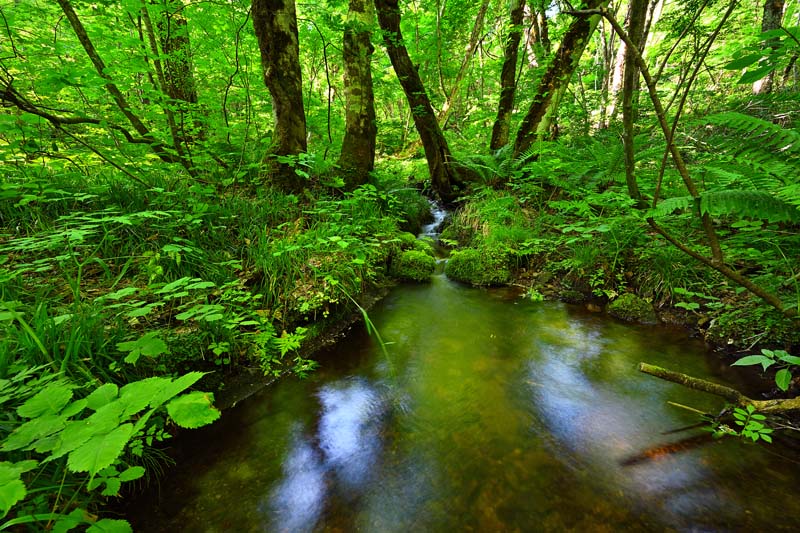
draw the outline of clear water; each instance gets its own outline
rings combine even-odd
[[[640,360],[735,385],[735,376],[719,375],[719,364],[697,343],[676,330],[623,325],[563,304],[526,301],[507,289],[479,290],[463,287],[438,274],[431,285],[398,286],[370,315],[387,343],[388,359],[360,327],[322,358],[322,369],[307,381],[284,380],[237,406],[212,427],[187,436],[177,468],[170,471],[158,491],[129,509],[136,531],[246,532],[567,531],[768,531],[800,529],[800,509],[795,492],[800,483],[800,468],[781,448],[750,445],[733,439],[711,442],[700,430],[663,434],[697,421],[691,413],[667,404],[670,400],[716,413],[722,401],[636,372]],[[688,437],[687,444],[667,446]]]

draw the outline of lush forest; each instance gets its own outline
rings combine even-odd
[[[354,320],[369,322],[368,305],[396,282],[424,282],[434,273],[434,243],[449,248],[448,277],[474,286],[515,285],[529,298],[580,303],[624,320],[676,323],[696,329],[730,364],[751,365],[773,388],[770,399],[754,400],[665,369],[644,367],[645,371],[726,397],[740,416],[714,427],[719,433],[772,442],[772,416],[787,433],[796,408],[800,297],[800,6],[797,2],[720,0],[542,2],[527,0],[325,0],[303,4],[288,0],[0,0],[0,404],[0,530],[129,531],[129,523],[105,510],[110,501],[158,476],[168,462],[161,443],[177,431],[211,424],[236,397],[238,384],[314,372],[313,351]],[[439,243],[415,238],[430,213],[430,199],[451,208]]]

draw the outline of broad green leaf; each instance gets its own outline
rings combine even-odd
[[[150,407],[156,408],[170,400],[193,385],[206,374],[202,372],[190,372],[172,381],[166,379],[163,387],[158,392],[151,395],[149,403]]]
[[[101,519],[86,530],[86,533],[131,533],[133,532],[132,528],[128,522],[124,520],[106,519]]]
[[[165,353],[169,353],[168,347],[164,341],[159,338],[157,332],[148,332],[140,338],[135,341],[130,341],[117,343],[117,349],[121,351],[130,353],[124,359],[125,363],[135,364],[142,355],[149,357],[155,357]]]
[[[69,401],[73,396],[72,386],[64,382],[58,382],[50,384],[45,388],[30,398],[17,409],[17,414],[22,417],[27,418],[32,418],[40,416],[44,414],[54,414],[59,412]]]
[[[145,472],[144,468],[140,466],[134,466],[128,468],[119,475],[119,479],[123,482],[127,482],[135,480],[140,478],[144,476]]]
[[[97,299],[103,299],[118,300],[134,294],[140,290],[136,287],[126,287],[121,289],[105,295]]]
[[[61,415],[47,414],[33,419],[17,427],[4,441],[1,450],[5,452],[25,448],[38,439],[48,436],[61,430],[65,427],[66,417]]]
[[[783,391],[787,391],[792,378],[791,372],[787,369],[780,369],[776,374],[775,378],[775,382],[779,389]]]
[[[757,61],[762,57],[762,53],[754,53],[743,56],[732,61],[725,65],[724,68],[728,70],[738,70],[749,66]]]
[[[181,427],[192,429],[197,428],[212,423],[220,417],[220,412],[212,406],[213,398],[213,394],[196,391],[177,398],[167,404],[167,411],[174,422]]]
[[[76,415],[83,411],[83,410],[88,404],[87,399],[80,399],[71,403],[64,408],[61,413],[61,416],[68,418]]]
[[[95,411],[117,398],[119,390],[118,385],[111,383],[106,383],[96,389],[86,397],[87,404],[89,408]]]
[[[792,365],[800,365],[800,357],[789,355],[777,355],[780,360]]]
[[[38,466],[36,461],[29,460],[16,463],[12,463],[4,461],[0,463],[0,510],[4,515],[18,502],[25,498],[27,491],[23,481],[21,479],[22,474]]]
[[[764,369],[765,370],[775,362],[771,359],[762,355],[751,355],[739,359],[731,365],[734,366],[747,366],[752,365],[761,364]]]
[[[104,496],[117,496],[121,487],[122,482],[119,478],[115,477],[107,478],[105,480],[106,487],[100,492]]]
[[[133,424],[127,423],[117,427],[107,434],[95,436],[69,454],[67,465],[68,469],[73,472],[89,472],[93,477],[99,471],[114,463],[129,441],[133,430]]]
[[[159,394],[164,387],[171,381],[167,378],[152,377],[127,384],[120,389],[120,402],[124,407],[123,416],[129,417],[140,412],[147,407],[155,396]]]
[[[94,437],[105,435],[119,426],[125,405],[120,402],[112,402],[100,408],[93,414],[87,418],[80,420],[68,422],[65,428],[61,433],[58,444],[46,461],[51,461],[75,450]]]
[[[84,510],[79,508],[66,515],[61,515],[53,527],[53,533],[66,533],[81,524],[88,521],[88,513]]]

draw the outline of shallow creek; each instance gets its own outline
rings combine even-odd
[[[711,442],[700,430],[664,433],[697,422],[693,414],[666,404],[670,400],[715,413],[722,401],[636,372],[637,362],[645,361],[737,386],[735,376],[722,375],[717,359],[680,331],[665,328],[629,326],[559,303],[526,301],[509,289],[477,290],[457,284],[438,274],[431,284],[399,286],[370,313],[386,344],[387,355],[358,325],[339,345],[321,355],[321,369],[307,380],[285,379],[236,406],[212,427],[185,436],[177,467],[171,469],[156,491],[129,510],[136,531],[203,532],[252,531],[739,531],[798,530],[800,522],[796,488],[800,485],[800,467],[782,448],[751,445],[732,439]],[[691,436],[687,444],[666,446]]]

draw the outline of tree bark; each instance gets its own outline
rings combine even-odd
[[[516,87],[516,75],[519,47],[523,31],[523,20],[525,5],[525,0],[511,0],[509,17],[510,27],[504,50],[504,60],[501,73],[501,89],[497,117],[493,126],[490,146],[491,150],[498,150],[509,143],[511,117],[513,109]]]
[[[785,4],[785,0],[765,0],[763,11],[761,30],[763,32],[777,29],[781,27]],[[753,94],[768,94],[772,92],[774,83],[775,71],[773,70],[766,76],[753,84]],[[779,39],[773,38],[765,43],[765,47],[770,48],[777,48]]]
[[[627,190],[630,197],[639,203],[641,208],[647,207],[642,202],[642,197],[638,187],[635,174],[634,135],[634,125],[636,118],[636,111],[633,104],[638,103],[638,86],[639,70],[636,58],[631,49],[626,46],[624,55],[622,111],[623,115],[623,142]],[[628,15],[628,34],[631,42],[640,53],[644,53],[642,46],[647,12],[648,0],[630,0]]]
[[[458,72],[445,101],[437,117],[437,119],[442,128],[446,128],[446,126],[457,98],[459,90],[467,71],[467,69],[474,55],[478,45],[486,13],[491,0],[484,0],[480,6],[478,12],[475,17],[475,21],[470,36],[465,55],[463,59]]]
[[[459,167],[453,159],[448,145],[444,137],[420,77],[407,52],[400,29],[400,12],[397,0],[375,0],[379,23],[383,34],[383,40],[393,67],[403,89],[412,113],[414,122],[425,152],[433,189],[443,202],[448,203],[454,201],[459,196],[459,188],[471,177],[471,173],[464,167]]]
[[[350,0],[348,18],[345,25],[343,47],[344,71],[344,89],[346,105],[346,124],[341,154],[338,163],[344,179],[346,189],[351,190],[367,181],[369,172],[374,168],[375,151],[377,130],[371,69],[371,57],[374,51],[371,41],[371,28],[374,18],[374,9],[370,0]]]
[[[157,24],[161,49],[164,56],[164,70],[165,90],[177,107],[179,119],[178,123],[183,143],[204,136],[205,117],[192,113],[197,111],[198,96],[191,53],[191,46],[188,22],[183,13],[183,0],[164,0]]]
[[[554,59],[540,81],[528,111],[522,122],[515,141],[514,153],[515,157],[526,150],[536,141],[547,137],[554,120],[560,102],[567,89],[573,73],[577,67],[588,42],[600,19],[600,15],[586,15],[580,14],[573,20],[564,36]],[[605,8],[610,0],[588,0],[587,9]]]
[[[270,154],[265,161],[268,175],[277,186],[287,191],[300,192],[307,183],[293,170],[297,163],[295,158],[307,150],[306,131],[306,122],[302,96],[302,78],[299,60],[299,40],[295,4],[294,0],[252,0],[253,24],[260,52],[265,84],[271,94],[274,120],[274,131]]]

